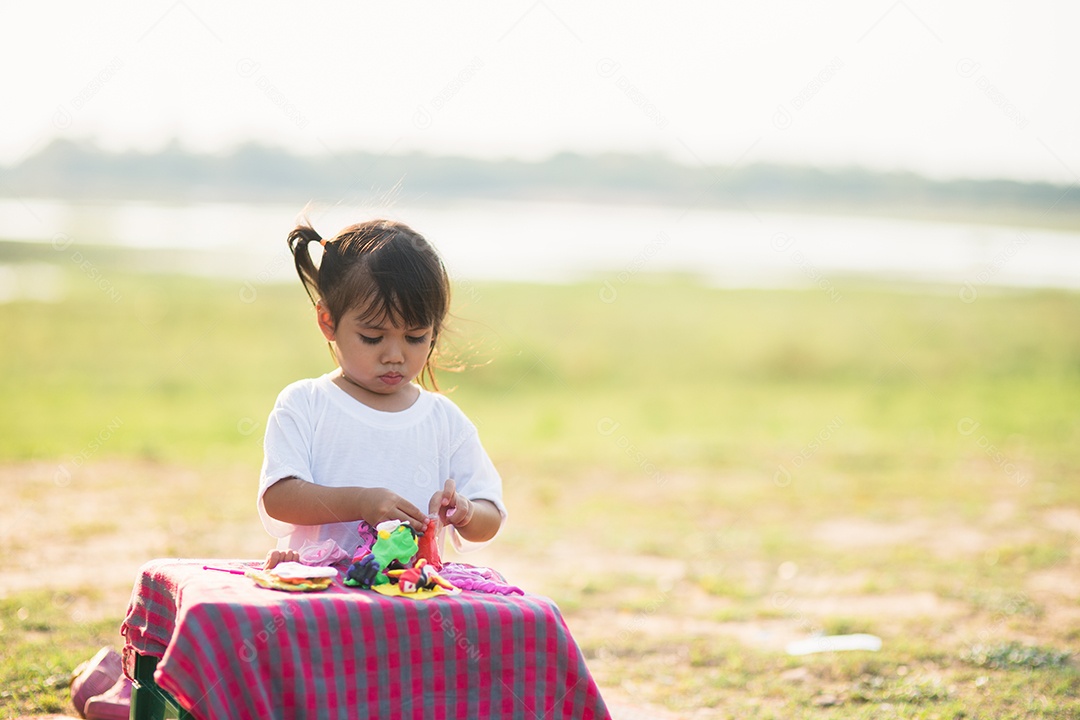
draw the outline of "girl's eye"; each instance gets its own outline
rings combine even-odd
[[[419,336],[406,336],[406,340],[410,343],[415,344],[421,344],[425,342],[427,338],[426,334]]]
[[[382,337],[371,337],[365,336],[361,334],[360,337],[363,343],[366,344],[373,345],[377,344],[381,341]]]

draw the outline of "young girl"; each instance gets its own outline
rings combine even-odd
[[[442,261],[424,238],[402,223],[380,220],[353,225],[326,241],[309,226],[297,226],[287,238],[298,274],[315,308],[318,326],[331,347],[338,368],[322,376],[293,383],[281,392],[268,419],[258,499],[259,514],[268,533],[279,538],[278,549],[268,555],[267,566],[291,558],[306,544],[332,540],[350,554],[359,544],[358,521],[374,526],[386,520],[400,520],[421,531],[429,514],[436,515],[450,532],[475,543],[491,539],[507,515],[501,499],[501,479],[480,443],[475,427],[451,400],[436,392],[432,358],[449,306],[449,281]],[[322,261],[316,267],[309,252],[312,242],[322,245]]]

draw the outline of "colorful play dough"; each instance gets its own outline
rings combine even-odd
[[[425,600],[443,595],[451,595],[460,593],[461,591],[455,588],[452,592],[436,585],[433,589],[418,589],[412,592],[405,592],[400,588],[398,584],[383,584],[371,587],[371,589],[385,596],[394,597],[401,597],[416,600]]]
[[[317,567],[311,567],[289,562],[280,564],[271,570],[262,570],[251,568],[245,569],[244,574],[261,587],[277,590],[296,592],[306,592],[323,590],[329,587],[338,573],[333,568]],[[295,567],[286,567],[282,575],[282,566],[297,566]],[[331,574],[324,572],[328,570]]]
[[[304,544],[299,551],[300,562],[306,565],[313,566],[321,565],[326,566],[333,565],[349,559],[349,554],[330,537],[321,542],[316,543],[309,541]]]
[[[441,560],[438,545],[438,538],[440,527],[440,523],[437,517],[429,517],[425,526],[422,534],[418,539],[418,547],[417,558],[426,560],[427,564],[437,571],[441,569],[443,564]]]
[[[388,570],[386,574],[392,581],[396,580],[401,593],[412,593],[422,589],[429,590],[440,587],[449,592],[456,592],[457,588],[453,584],[442,578],[434,568],[429,565],[425,559],[419,558],[412,568]]]
[[[334,578],[338,574],[337,570],[331,567],[317,566],[311,566],[297,562],[282,562],[275,566],[271,572],[280,578],[286,580],[296,580],[326,578]]]
[[[378,535],[371,553],[383,572],[376,575],[374,584],[379,585],[391,582],[384,572],[390,569],[395,561],[402,567],[408,567],[416,553],[418,548],[415,534],[409,525],[401,524],[396,521],[390,521],[386,523],[380,523],[377,527]],[[385,527],[391,523],[399,523],[391,527]]]
[[[344,580],[344,584],[351,587],[355,587],[370,588],[376,584],[376,577],[380,574],[381,569],[374,556],[370,553],[359,560],[355,562],[349,567]]]

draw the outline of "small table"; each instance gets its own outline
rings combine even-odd
[[[136,681],[131,717],[154,717],[147,709],[176,701],[172,716],[204,718],[248,717],[269,718],[325,717],[416,718],[431,720],[466,718],[550,718],[611,720],[606,706],[556,605],[548,598],[529,594],[507,596],[466,591],[422,601],[391,597],[341,584],[340,576],[325,592],[293,593],[259,588],[247,577],[203,569],[204,565],[237,569],[262,566],[258,561],[165,559],[148,562],[140,570],[123,627],[125,672]]]

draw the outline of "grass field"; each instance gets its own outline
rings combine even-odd
[[[1074,651],[1080,636],[1080,296],[1063,292],[980,289],[975,302],[964,302],[957,287],[870,286],[836,278],[833,291],[720,291],[687,278],[639,275],[619,284],[533,285],[458,283],[445,363],[463,369],[441,374],[441,384],[474,421],[503,476],[511,520],[496,543],[468,559],[502,568],[511,579],[559,602],[606,697],[658,717],[1022,717],[1063,718],[1080,716],[1080,676]],[[86,247],[79,255],[0,244],[0,263],[46,263],[63,290],[55,301],[14,300],[0,305],[0,484],[0,716],[67,709],[66,672],[117,635],[136,567],[158,556],[261,556],[270,545],[255,516],[254,501],[265,417],[283,385],[333,367],[299,284],[280,286],[136,272],[114,252]],[[871,632],[884,640],[881,651],[790,656],[785,644],[817,633]]]

